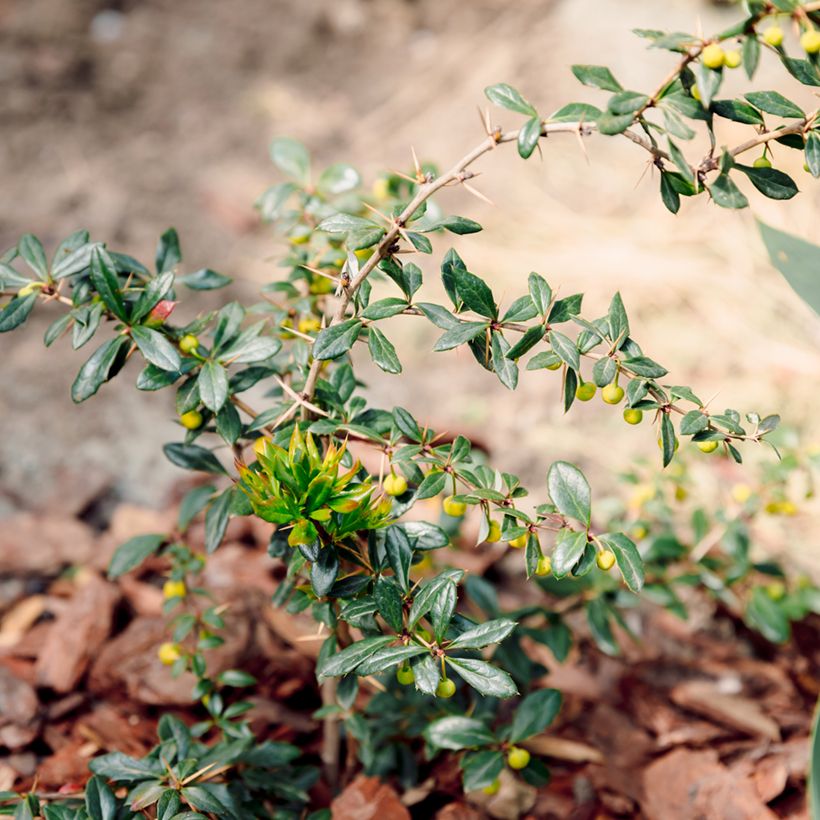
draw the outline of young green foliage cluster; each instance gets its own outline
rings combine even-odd
[[[135,356],[144,362],[135,384],[143,392],[172,387],[183,438],[163,448],[173,464],[220,479],[190,492],[181,506],[180,538],[194,516],[204,513],[206,553],[219,547],[231,516],[254,514],[274,525],[269,551],[288,565],[274,603],[310,613],[328,631],[316,667],[319,680],[339,682],[325,717],[341,716],[367,770],[384,775],[407,763],[410,741],[422,738],[428,754],[461,751],[465,788],[492,788],[504,760],[532,783],[545,783],[547,769],[516,744],[544,730],[556,714],[560,697],[550,689],[530,691],[543,671],[520,646],[522,635],[547,645],[559,660],[567,655],[571,635],[561,616],[546,606],[501,613],[491,585],[430,556],[448,547],[468,509],[479,521],[478,540],[522,550],[525,572],[552,594],[575,594],[603,651],[618,652],[613,623],[625,624],[620,610],[646,585],[663,604],[680,610],[672,582],[728,587],[747,576],[751,563],[742,545],[722,564],[694,560],[685,547],[656,549],[625,520],[598,521],[589,484],[576,465],[556,460],[533,499],[517,476],[493,468],[463,435],[447,441],[405,409],[368,407],[351,358],[359,347],[388,375],[402,372],[401,360],[379,323],[399,314],[424,319],[441,331],[433,349],[442,352],[466,346],[480,365],[514,391],[525,355],[527,371],[554,371],[561,384],[564,411],[600,392],[605,405],[622,405],[624,421],[638,426],[649,413],[664,467],[672,463],[683,436],[707,454],[719,450],[740,463],[743,443],[768,441],[780,418],[710,409],[690,387],[666,383],[667,370],[638,345],[619,293],[604,316],[583,315],[581,293],[560,298],[545,277],[533,271],[519,296],[503,307],[488,284],[451,248],[439,265],[448,305],[418,299],[425,275],[418,261],[445,231],[463,236],[482,230],[471,218],[444,214],[432,197],[448,186],[470,186],[472,163],[501,144],[514,142],[525,159],[549,133],[623,135],[649,152],[660,173],[663,203],[677,212],[681,197],[707,193],[719,206],[742,207],[748,203],[731,176],[743,172],[764,195],[782,200],[797,192],[792,179],[762,162],[742,166],[735,158],[759,146],[767,163],[772,142],[804,151],[809,172],[820,177],[820,135],[817,118],[775,92],[750,92],[741,100],[717,100],[724,71],[743,64],[752,78],[762,46],[774,51],[799,82],[820,86],[817,51],[807,34],[820,22],[817,4],[748,2],[744,22],[712,39],[643,31],[653,46],[680,54],[676,68],[652,94],[623,89],[605,67],[574,66],[581,82],[611,93],[605,110],[574,102],[545,118],[512,87],[501,84],[486,90],[490,101],[527,117],[524,127],[511,133],[489,125],[482,142],[445,173],[417,163],[413,175],[387,174],[367,193],[355,168],[339,162],[314,178],[306,148],[291,139],[274,140],[271,159],[288,178],[259,197],[258,210],[288,239],[287,276],[264,287],[261,302],[246,306],[233,301],[180,327],[171,322],[181,287],[202,290],[224,287],[231,279],[207,268],[181,276],[181,250],[173,228],[160,238],[153,269],[78,232],[59,244],[50,261],[39,239],[28,234],[0,258],[0,290],[13,296],[0,312],[0,333],[21,327],[36,307],[55,303],[67,309],[45,332],[46,346],[69,334],[75,349],[88,344],[105,323],[114,331],[84,363],[70,390],[76,403],[90,398]],[[100,758],[93,771],[116,782],[133,784],[127,801],[134,812],[155,802],[169,819],[189,810],[238,817],[254,796],[255,767],[285,768],[271,786],[274,800],[299,803],[312,775],[292,772],[289,749],[254,746],[237,704],[225,704],[220,687],[251,683],[239,672],[230,679],[209,679],[202,652],[219,641],[220,614],[214,607],[178,615],[160,658],[176,671],[193,670],[213,727],[235,742],[208,748],[171,720],[161,725],[159,749],[142,762]],[[110,574],[124,573],[159,551],[171,558],[178,586],[196,561],[174,534],[141,536],[119,547]],[[749,124],[755,136],[735,148],[716,150],[716,117]],[[803,28],[804,58],[788,57],[770,19],[783,15]],[[705,125],[712,148],[699,163],[689,164],[677,142],[696,135],[686,120]],[[206,765],[241,765],[242,778],[199,786],[195,775]],[[785,633],[774,629],[752,585],[749,621],[776,640]],[[379,691],[370,703],[381,703],[377,722],[353,709],[361,682]],[[442,514],[433,521],[406,516],[417,505],[442,496]],[[508,725],[495,720],[497,700],[522,695]],[[242,396],[257,384],[266,387],[270,404],[257,412]],[[352,452],[376,452],[382,468],[370,473]],[[790,120],[772,128],[763,115]],[[738,40],[740,52],[723,49],[728,40]]]

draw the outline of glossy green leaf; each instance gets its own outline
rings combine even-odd
[[[363,322],[356,319],[350,319],[340,323],[332,325],[320,331],[315,340],[312,351],[314,358],[320,360],[325,360],[337,358],[347,352],[352,346],[358,337]]]
[[[228,380],[225,368],[213,361],[207,361],[201,368],[197,381],[199,395],[204,405],[214,413],[218,412],[228,399]]]
[[[638,593],[644,585],[645,576],[644,563],[634,543],[623,533],[607,533],[599,536],[600,541],[615,554],[617,564],[625,583],[632,592]]]
[[[81,368],[72,385],[71,392],[72,399],[75,403],[79,403],[91,397],[98,391],[102,384],[114,375],[121,367],[130,342],[127,337],[120,335],[110,340],[97,349]]]
[[[166,536],[159,534],[149,534],[134,537],[119,546],[114,553],[108,568],[108,577],[114,579],[136,568],[149,556],[155,554],[166,540]]]
[[[486,725],[478,719],[460,716],[448,716],[434,721],[427,726],[423,733],[425,739],[432,747],[439,749],[458,750],[468,748],[477,748],[490,745],[496,742],[495,737]]]
[[[388,373],[395,374],[402,372],[402,367],[394,346],[375,326],[371,325],[368,329],[368,346],[371,357],[374,362],[379,368]]]
[[[575,465],[562,461],[557,461],[549,469],[547,475],[547,483],[550,497],[557,508],[562,514],[581,522],[586,526],[590,524],[591,506],[591,491],[588,483],[582,472]]]
[[[494,104],[512,111],[533,117],[537,115],[536,109],[513,87],[505,83],[499,83],[485,88],[484,92],[487,98]]]
[[[31,313],[38,298],[38,292],[34,292],[22,297],[16,297],[0,311],[0,333],[11,331],[23,324]]]
[[[512,743],[517,743],[544,732],[553,721],[559,712],[562,701],[562,694],[557,689],[542,689],[531,693],[524,698],[518,706],[513,717],[509,740]]]
[[[143,356],[148,362],[163,370],[174,372],[179,371],[181,364],[181,359],[177,350],[161,332],[145,327],[136,325],[131,330],[131,335]]]
[[[518,694],[518,690],[511,676],[503,670],[485,661],[472,659],[447,657],[447,663],[450,668],[454,669],[463,680],[481,694],[488,697],[507,698],[512,697]]]

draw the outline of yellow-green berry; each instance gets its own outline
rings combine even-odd
[[[530,762],[531,756],[529,751],[520,747],[512,746],[509,750],[507,756],[507,762],[510,768],[517,770],[524,769]]]

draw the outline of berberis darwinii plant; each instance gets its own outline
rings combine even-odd
[[[160,745],[143,761],[112,754],[96,759],[84,806],[25,797],[16,810],[53,818],[125,816],[122,805],[162,817],[278,817],[302,811],[317,772],[291,764],[298,751],[286,744],[256,743],[242,716],[248,703],[230,701],[224,688],[254,682],[239,670],[209,678],[202,650],[220,643],[220,608],[185,608],[196,596],[188,585],[203,561],[183,543],[189,521],[204,511],[207,554],[219,547],[231,516],[255,515],[273,525],[269,552],[288,566],[273,603],[309,613],[326,628],[316,670],[325,696],[324,774],[332,786],[338,781],[340,720],[366,771],[414,782],[421,748],[428,760],[443,751],[458,753],[466,790],[496,791],[504,763],[534,785],[546,783],[549,771],[520,744],[546,729],[560,708],[559,692],[532,687],[544,669],[527,658],[519,639],[526,635],[565,657],[572,636],[560,615],[546,605],[503,614],[491,583],[447,565],[446,550],[466,514],[478,519],[478,542],[504,542],[521,552],[522,567],[546,589],[579,588],[590,629],[604,651],[619,651],[611,629],[627,599],[611,568],[632,594],[647,584],[671,608],[681,607],[671,588],[670,562],[682,565],[687,583],[740,591],[751,601],[752,622],[777,638],[808,605],[785,608],[750,583],[759,574],[742,549],[728,556],[644,555],[627,532],[595,526],[590,485],[578,467],[558,459],[532,497],[516,476],[494,469],[464,436],[445,439],[405,409],[368,407],[349,354],[361,346],[386,374],[401,374],[401,358],[379,324],[401,313],[439,328],[435,352],[467,346],[479,364],[513,391],[526,356],[526,371],[553,371],[561,383],[564,410],[595,395],[622,410],[626,423],[652,428],[664,467],[673,461],[681,437],[740,462],[742,445],[767,441],[779,417],[709,409],[692,388],[666,383],[667,369],[643,352],[617,292],[605,316],[584,315],[580,292],[559,298],[545,277],[533,271],[519,297],[501,307],[487,282],[451,248],[443,254],[439,273],[450,302],[441,305],[418,297],[425,276],[420,261],[446,231],[461,235],[482,230],[471,218],[448,215],[431,198],[445,189],[471,185],[475,160],[509,143],[527,160],[548,135],[568,134],[571,147],[595,134],[625,137],[647,154],[658,173],[662,203],[676,213],[683,197],[704,197],[727,209],[749,204],[735,181],[744,175],[763,196],[787,200],[798,192],[794,180],[773,165],[774,148],[803,152],[806,172],[820,178],[820,119],[779,93],[757,89],[735,98],[719,97],[725,73],[740,67],[753,79],[762,50],[771,53],[800,84],[820,87],[820,2],[746,0],[743,20],[713,38],[640,29],[649,46],[676,54],[673,70],[651,91],[625,89],[606,66],[572,66],[579,81],[604,92],[603,108],[576,101],[546,116],[508,84],[486,88],[489,101],[525,118],[519,130],[502,130],[489,120],[481,142],[444,173],[415,162],[414,174],[386,174],[366,194],[359,173],[348,164],[334,164],[314,176],[306,148],[289,138],[272,142],[272,161],[289,179],[272,187],[257,202],[260,213],[287,238],[286,276],[264,287],[262,301],[247,307],[233,301],[180,327],[170,321],[181,288],[209,291],[231,281],[210,268],[182,275],[180,244],[173,228],[162,234],[153,269],[76,231],[48,259],[40,240],[29,234],[1,257],[0,286],[11,298],[0,311],[0,333],[20,327],[36,308],[65,308],[44,334],[47,347],[68,334],[75,349],[87,345],[102,326],[114,331],[86,360],[70,389],[76,403],[88,399],[137,355],[145,361],[135,385],[144,392],[174,387],[183,440],[165,445],[164,453],[176,466],[210,475],[215,483],[195,488],[184,500],[176,533],[145,535],[123,544],[113,559],[112,576],[134,569],[150,554],[164,553],[173,567],[165,591],[174,631],[159,657],[176,671],[193,670],[209,720],[191,730],[167,716],[160,725]],[[721,119],[748,125],[749,138],[733,147],[719,147],[715,129]],[[444,513],[435,522],[405,516],[419,501],[442,496]],[[696,159],[682,147],[699,132],[708,136],[708,151]],[[355,456],[369,449],[380,455],[381,469],[371,474]],[[798,57],[785,50],[783,24],[800,32]],[[268,405],[254,409],[241,396],[264,384]],[[375,693],[364,712],[354,706],[361,682]],[[105,780],[128,787],[126,797],[115,797]],[[213,729],[218,742],[207,746],[195,738]],[[500,699],[520,698],[514,709],[497,710]],[[215,764],[222,776],[199,776]]]

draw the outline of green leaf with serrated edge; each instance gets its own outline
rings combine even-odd
[[[807,134],[805,142],[805,157],[807,168],[814,178],[820,178],[820,133],[817,131],[812,131]]]
[[[553,112],[548,118],[549,122],[571,122],[594,123],[601,114],[601,110],[594,106],[584,103],[570,103]]]
[[[700,432],[708,427],[709,419],[705,414],[698,410],[693,410],[686,413],[680,423],[679,427],[681,435],[691,435]]]
[[[299,142],[291,138],[282,137],[273,140],[270,146],[270,156],[275,165],[284,173],[304,185],[308,183],[310,168],[310,159],[306,148]]]
[[[680,197],[671,180],[670,175],[666,172],[661,172],[660,181],[660,188],[661,198],[664,205],[672,214],[677,214],[680,208]]]
[[[541,689],[526,696],[516,708],[513,719],[509,739],[510,743],[517,743],[544,732],[553,721],[559,712],[562,701],[562,694],[557,689]]]
[[[552,571],[556,578],[561,578],[569,573],[582,556],[587,545],[586,533],[562,529],[557,537],[555,549],[552,556]]]
[[[320,661],[317,667],[317,674],[319,678],[337,677],[351,672],[361,663],[378,651],[394,641],[396,637],[388,635],[383,635],[363,639]]]
[[[774,91],[755,91],[744,94],[745,98],[757,108],[767,113],[786,118],[805,118],[805,113],[801,108],[778,92]]]
[[[758,226],[772,264],[785,278],[788,283],[802,300],[820,315],[820,278],[817,273],[820,268],[820,246],[808,242],[796,236],[777,230],[758,220]]]
[[[519,693],[516,685],[508,673],[486,661],[460,658],[447,657],[446,661],[449,667],[453,668],[464,681],[484,696],[502,698],[513,697]]]
[[[224,468],[211,451],[199,445],[178,443],[170,443],[163,446],[163,452],[172,463],[184,469],[220,474],[227,474]]]
[[[643,561],[634,543],[623,533],[607,533],[599,536],[600,541],[615,554],[617,564],[625,583],[632,592],[638,593],[644,585],[645,573]]]
[[[380,649],[356,668],[356,675],[363,676],[381,673],[401,663],[429,652],[426,647],[415,644],[404,646],[396,646]]]
[[[320,550],[318,557],[311,565],[310,576],[311,583],[314,594],[320,598],[326,596],[331,590],[338,576],[340,565],[338,557],[334,549],[327,546]]]
[[[128,338],[124,336],[117,336],[104,344],[94,352],[90,358],[84,363],[71,387],[71,396],[74,403],[79,403],[94,395],[99,389],[120,367],[130,343]]]
[[[456,278],[458,295],[466,307],[482,316],[492,319],[497,318],[498,309],[489,286],[481,279],[473,274],[466,271],[456,271]]]
[[[432,655],[428,654],[419,659],[414,660],[412,664],[415,680],[415,688],[422,693],[429,695],[434,695],[438,684],[440,680],[440,665]]]
[[[648,378],[659,378],[667,375],[668,371],[663,367],[649,358],[644,356],[635,356],[624,359],[622,363],[624,367],[636,375]]]
[[[535,108],[513,87],[505,83],[499,83],[494,85],[486,87],[484,91],[486,97],[494,104],[512,111],[533,117],[537,115]]]
[[[548,334],[548,339],[553,350],[569,367],[576,371],[580,370],[580,356],[577,348],[574,342],[566,336],[558,331],[552,330]]]
[[[397,632],[402,631],[403,623],[402,595],[398,586],[392,579],[385,577],[379,577],[374,586],[374,597],[378,611],[392,629]]]
[[[626,90],[614,94],[609,100],[607,104],[608,111],[616,115],[632,114],[643,108],[650,101],[647,95],[637,92]]]
[[[26,234],[19,240],[17,248],[20,256],[37,275],[41,280],[47,280],[49,271],[47,258],[41,241],[35,236],[31,234]]]
[[[715,100],[712,102],[711,109],[715,114],[726,119],[746,124],[760,125],[764,125],[764,120],[760,113],[752,106],[739,100],[733,100]]]
[[[463,787],[465,792],[477,791],[493,784],[503,769],[504,765],[503,753],[496,750],[485,750],[466,754],[462,757],[461,766],[463,773]]]
[[[202,366],[197,380],[199,395],[204,405],[214,413],[218,412],[227,400],[228,396],[228,380],[225,368],[212,361],[208,361]]]
[[[573,65],[571,68],[573,74],[580,82],[587,86],[598,88],[613,92],[621,91],[622,87],[614,77],[609,68],[604,66],[586,65]]]
[[[24,296],[15,298],[0,311],[0,333],[11,331],[23,324],[31,313],[38,297],[38,293],[34,292]]]
[[[172,269],[181,262],[182,257],[179,240],[177,232],[174,228],[170,228],[161,235],[155,255],[155,262],[157,273],[163,273]]]
[[[167,538],[161,534],[149,534],[134,537],[119,546],[112,557],[108,569],[108,577],[113,579],[137,567],[148,557],[156,553]]]
[[[468,342],[476,337],[487,329],[488,324],[483,322],[460,322],[458,326],[452,328],[444,333],[436,342],[433,347],[434,352],[443,352],[457,347]]]
[[[406,532],[398,526],[391,526],[385,532],[385,552],[388,563],[401,587],[406,593],[409,589],[409,571],[412,558],[412,547]]]
[[[120,752],[113,752],[93,758],[87,766],[93,773],[115,782],[121,783],[136,782],[161,776],[164,772],[161,762],[150,757],[138,758],[131,757]]]
[[[517,141],[517,148],[519,155],[524,159],[528,159],[533,153],[538,143],[542,129],[542,123],[540,118],[536,116],[528,120],[519,131]]]
[[[665,467],[672,461],[676,448],[677,442],[674,427],[668,413],[663,413],[661,420],[661,442],[663,465]]]
[[[494,643],[499,643],[511,634],[516,625],[514,621],[502,618],[481,623],[462,633],[454,639],[448,648],[471,649],[482,648]]]
[[[402,371],[402,367],[397,355],[395,348],[389,340],[374,326],[370,326],[368,330],[368,346],[371,357],[374,362],[379,368],[388,373],[397,374]]]
[[[599,597],[588,602],[586,606],[587,619],[593,639],[600,650],[608,655],[615,656],[619,655],[621,651],[614,637],[611,626],[611,608],[604,599]]]
[[[546,316],[548,310],[552,299],[552,290],[544,277],[535,272],[530,272],[528,279],[528,288],[531,299],[539,315]]]
[[[116,820],[118,813],[118,802],[113,792],[102,778],[98,776],[92,776],[87,783],[85,789],[85,808],[92,820]]]
[[[736,168],[748,177],[757,190],[769,198],[777,200],[789,200],[799,192],[797,186],[792,178],[775,168],[758,168],[737,164]]]
[[[519,371],[517,366],[507,355],[510,348],[509,342],[498,332],[493,332],[491,345],[493,366],[495,372],[502,384],[509,389],[514,391],[517,386]]]
[[[550,497],[557,508],[563,515],[573,518],[588,526],[590,521],[591,509],[591,493],[589,485],[582,472],[574,465],[564,461],[558,461],[551,465],[547,474],[547,484]]]
[[[516,344],[506,351],[506,355],[509,359],[516,360],[525,354],[533,347],[540,342],[546,332],[543,325],[537,325],[527,329]]]
[[[233,279],[208,268],[204,268],[176,278],[176,282],[184,285],[190,289],[200,291],[218,289],[226,286],[232,283]]]
[[[341,323],[332,325],[319,332],[314,343],[312,350],[313,357],[318,360],[325,360],[337,358],[347,352],[352,346],[358,337],[363,322],[356,319],[350,319]]]
[[[205,547],[206,553],[211,554],[218,548],[224,537],[229,520],[233,488],[229,488],[216,497],[210,504],[207,510],[205,518]]]
[[[425,616],[432,608],[436,599],[447,584],[456,583],[463,577],[463,570],[448,570],[436,576],[423,582],[417,589],[408,617],[407,629],[412,630],[421,618]]]
[[[458,750],[468,748],[475,748],[491,745],[497,742],[495,737],[488,727],[478,719],[460,716],[448,716],[434,721],[427,726],[423,733],[425,740],[436,749]]]
[[[362,318],[373,320],[378,320],[391,317],[403,312],[408,306],[408,302],[404,299],[396,297],[389,297],[378,301],[370,303],[366,309],[362,312]],[[458,322],[453,316],[453,323]],[[449,312],[445,311],[449,317]]]
[[[146,361],[163,370],[177,372],[181,366],[181,359],[177,350],[163,334],[155,330],[140,326],[134,326],[131,330],[131,335],[136,344]]]
[[[609,111],[604,111],[598,119],[597,123],[599,134],[611,136],[620,134],[627,130],[634,122],[634,115],[630,114],[616,115]]]
[[[405,409],[397,406],[393,411],[393,418],[397,428],[403,435],[414,441],[421,441],[421,431],[416,421],[410,413]]]
[[[90,274],[92,283],[108,309],[117,317],[126,322],[127,314],[121,292],[121,287],[114,263],[107,251],[100,246],[95,246],[91,254],[90,267]]]

